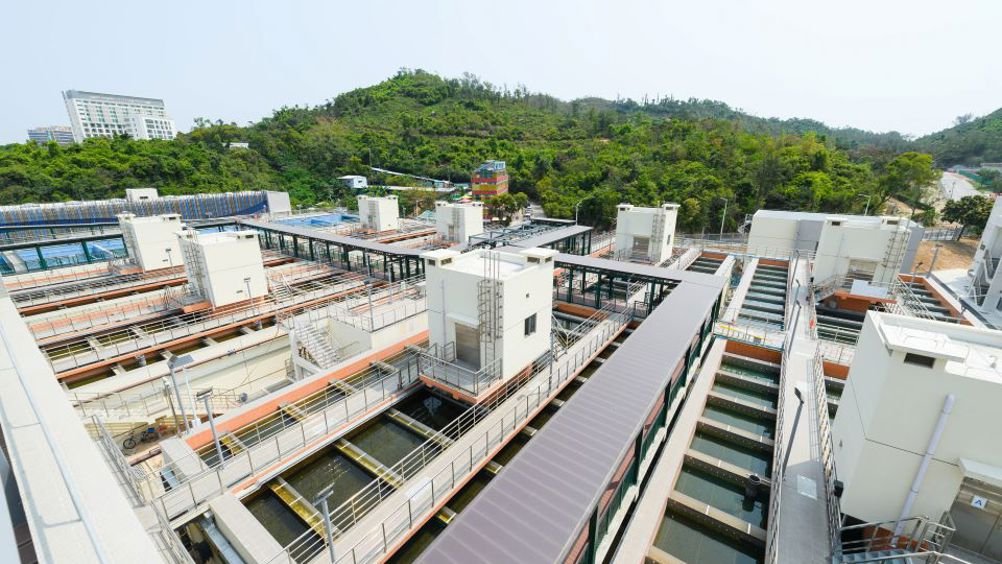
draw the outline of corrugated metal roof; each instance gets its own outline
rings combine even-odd
[[[591,231],[592,227],[581,225],[570,225],[572,226],[562,227],[546,231],[538,235],[509,243],[510,245],[524,248],[543,247],[580,234]]]
[[[725,283],[724,277],[708,274],[661,267],[650,265],[585,256],[560,253],[553,259],[558,267],[562,264],[615,272],[631,275],[641,278],[653,279],[670,280],[708,286],[721,289]]]
[[[424,564],[481,562],[498,563],[549,563],[562,561],[588,520],[599,499],[669,381],[673,367],[677,365],[720,294],[720,286],[681,283],[638,328],[487,487],[456,518],[418,560]]]
[[[310,228],[300,227],[277,223],[254,220],[240,220],[239,224],[254,228],[263,229],[332,243],[340,246],[344,246],[381,253],[401,256],[418,257],[426,251],[367,240],[332,234]]]

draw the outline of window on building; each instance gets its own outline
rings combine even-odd
[[[526,337],[535,333],[537,328],[537,318],[536,314],[533,314],[524,320],[524,333]]]
[[[923,355],[912,353],[906,353],[904,359],[905,363],[924,367],[928,368],[932,368],[935,362],[935,358]]]

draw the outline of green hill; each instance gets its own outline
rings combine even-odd
[[[575,203],[587,198],[581,206],[581,217],[599,223],[608,222],[621,200],[648,206],[664,201],[680,202],[680,230],[718,229],[725,198],[728,202],[727,229],[733,229],[745,215],[763,207],[838,212],[861,211],[866,201],[861,194],[885,194],[893,189],[881,180],[886,163],[909,145],[897,134],[874,134],[852,129],[832,129],[812,120],[781,120],[752,117],[719,102],[703,100],[610,101],[591,98],[566,102],[541,94],[497,88],[470,75],[450,80],[420,71],[403,71],[382,83],[348,92],[314,108],[286,107],[248,127],[200,120],[194,130],[173,141],[93,140],[69,148],[23,144],[0,147],[0,203],[108,197],[121,194],[127,186],[150,185],[169,193],[265,188],[287,190],[295,202],[306,205],[348,196],[334,180],[342,174],[364,174],[377,182],[383,180],[369,170],[368,165],[455,181],[467,181],[475,165],[489,158],[508,162],[512,188],[542,202],[549,215],[571,217]],[[250,141],[250,150],[226,150],[229,141]]]
[[[933,154],[938,164],[943,167],[961,164],[976,166],[984,162],[1002,162],[1002,108],[992,113],[915,140],[915,145],[922,150]]]

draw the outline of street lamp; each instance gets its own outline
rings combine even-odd
[[[787,466],[793,443],[799,422],[801,413],[805,402],[804,393],[799,384],[794,387],[795,396],[799,402],[791,431],[789,443],[787,448],[782,467],[784,473]]]
[[[173,386],[177,403],[181,413],[186,433],[190,429],[187,416],[184,405],[181,399],[180,390],[176,380],[176,369],[191,363],[193,359],[190,354],[180,356],[172,356],[168,359],[167,363],[169,371],[171,384]]]
[[[872,196],[871,194],[860,194],[856,197],[864,197],[864,195],[867,199],[864,211],[864,216],[868,216],[868,210],[870,202],[870,200]]]
[[[246,276],[243,280],[243,281],[245,285],[247,293],[247,297],[250,301],[251,297],[251,293],[250,284],[251,278]],[[254,311],[254,304],[252,301],[251,304],[252,314]]]
[[[728,198],[720,198],[724,200],[724,204],[721,222],[720,229],[719,237],[718,241],[722,241],[723,234],[727,208],[728,202]]]
[[[210,401],[212,394],[212,389],[210,388],[198,393],[196,397],[203,401],[207,414],[207,416],[220,465],[222,465],[224,461],[223,453],[217,432],[214,423],[213,412],[211,408]]]
[[[328,499],[336,483],[328,486],[319,492],[314,502],[314,506],[320,511],[323,520],[326,536],[326,543],[328,548],[330,561],[336,563],[333,529],[328,508]]]
[[[172,248],[169,247],[165,249],[169,263],[169,267],[173,267],[172,256]]]

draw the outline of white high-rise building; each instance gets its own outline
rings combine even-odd
[[[79,142],[91,137],[111,137],[118,134],[126,134],[135,139],[173,139],[176,135],[175,125],[167,113],[163,100],[157,99],[69,90],[63,93],[75,141]]]

